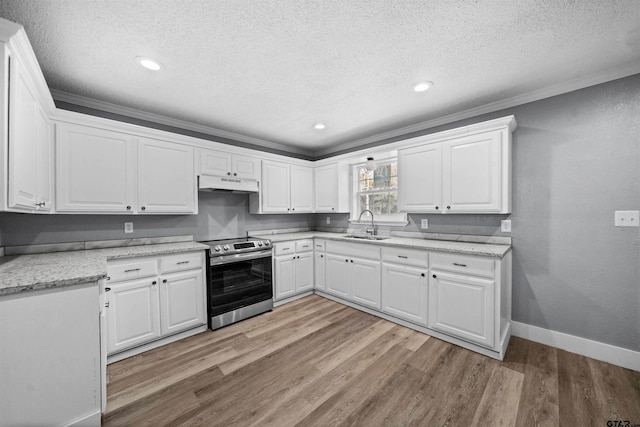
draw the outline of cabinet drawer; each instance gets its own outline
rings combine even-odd
[[[361,244],[347,243],[332,241],[326,241],[326,249],[327,253],[342,255],[353,257],[365,258],[375,260],[380,260],[380,247],[372,244]]]
[[[274,256],[277,256],[289,254],[293,254],[295,251],[296,246],[296,242],[294,241],[290,241],[292,242],[288,242],[278,243],[274,244]]]
[[[430,258],[431,263],[430,267],[437,270],[441,270],[469,275],[482,276],[492,278],[495,276],[494,265],[495,263],[493,259],[478,257],[453,254],[435,253],[431,253]]]
[[[156,276],[158,272],[157,267],[157,262],[155,258],[149,259],[132,258],[128,260],[120,260],[112,262],[108,262],[107,269],[108,283],[147,277],[152,276]]]
[[[382,248],[382,258],[383,262],[395,263],[397,264],[408,265],[425,268],[428,268],[428,251],[397,248]]]
[[[297,252],[305,252],[313,250],[314,246],[313,245],[313,240],[302,240],[295,242],[296,253]]]
[[[167,273],[186,270],[197,269],[201,268],[203,264],[202,256],[202,252],[190,252],[178,254],[160,257],[160,269],[161,273]]]
[[[314,250],[319,251],[324,251],[325,249],[325,241],[323,240],[314,240]]]

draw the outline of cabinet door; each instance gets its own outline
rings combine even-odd
[[[442,212],[442,199],[441,144],[430,144],[398,151],[398,194],[400,211],[411,212]]]
[[[133,213],[135,188],[135,143],[130,135],[83,126],[58,123],[56,127],[56,210],[60,212],[90,212]]]
[[[202,325],[206,323],[205,296],[205,287],[203,271],[199,269],[175,273],[163,274],[160,279],[160,306],[161,334],[166,335],[178,332]]]
[[[432,276],[429,281],[429,327],[456,337],[493,348],[495,342],[494,337],[494,281],[439,272],[432,272]]]
[[[268,161],[263,161],[262,166],[262,207],[263,213],[285,213],[290,212],[289,197],[290,192],[289,179],[289,165],[285,163]]]
[[[326,260],[324,252],[315,252],[314,271],[315,278],[314,282],[315,288],[320,290],[325,291],[326,287],[325,272],[325,262]]]
[[[161,331],[160,324],[158,278],[146,278],[109,285],[110,291],[105,293],[109,304],[107,311],[107,345],[109,354],[134,347],[160,337]]]
[[[143,213],[197,213],[195,177],[194,169],[193,148],[191,147],[164,141],[140,138],[138,147],[138,185],[139,211]]]
[[[315,212],[336,212],[338,201],[338,187],[337,183],[338,177],[338,172],[335,164],[325,165],[314,169],[315,179]]]
[[[232,155],[228,153],[212,150],[201,149],[200,152],[200,173],[202,174],[218,176],[227,176],[232,174]]]
[[[239,178],[243,179],[260,180],[261,170],[260,164],[260,160],[252,157],[240,156],[234,155],[232,158],[232,165],[233,175]]]
[[[500,134],[495,132],[471,136],[443,143],[443,206],[445,212],[464,213],[501,212],[501,172],[502,171]]]
[[[330,254],[326,254],[326,291],[339,297],[349,299],[350,292],[349,279],[349,259],[345,256]]]
[[[29,80],[28,76],[21,63],[17,58],[12,58],[10,63],[9,104],[9,170],[8,207],[31,210],[36,209],[38,185],[37,163],[38,145],[37,122],[34,126],[37,119],[38,103],[35,90]]]
[[[296,213],[308,213],[313,212],[314,205],[313,188],[313,171],[311,167],[292,165],[290,168],[291,186],[290,195],[291,212]]]
[[[314,283],[314,263],[313,252],[307,252],[296,255],[296,288],[297,292],[302,292],[312,290]]]
[[[387,313],[406,320],[423,325],[427,325],[427,313],[428,283],[426,275],[427,273],[426,269],[421,269],[405,266],[383,263],[382,268],[382,310]]]
[[[381,288],[380,261],[374,261],[355,258],[350,261],[350,274],[351,296],[352,301],[372,308],[381,309]]]
[[[296,291],[295,280],[296,280],[295,267],[295,255],[286,255],[284,256],[274,258],[275,274],[274,280],[275,282],[275,300],[279,300],[293,295]]]

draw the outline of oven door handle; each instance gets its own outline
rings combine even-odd
[[[258,252],[254,252],[244,253],[232,255],[223,255],[219,257],[211,257],[210,261],[210,265],[213,266],[222,265],[240,261],[264,258],[269,258],[273,255],[271,251],[262,251]]]

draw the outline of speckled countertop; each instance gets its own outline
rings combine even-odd
[[[306,232],[301,232],[277,234],[252,234],[252,237],[268,239],[275,243],[280,242],[303,239],[318,238],[348,242],[352,243],[376,245],[383,247],[397,247],[430,250],[444,252],[451,252],[472,255],[485,256],[501,258],[511,250],[511,245],[505,244],[498,244],[440,240],[433,240],[416,238],[389,236],[389,238],[382,240],[372,240],[347,238],[345,233],[322,232],[316,231],[308,231]]]
[[[92,283],[106,277],[107,267],[107,260],[114,259],[168,254],[208,249],[208,246],[195,242],[179,242],[137,246],[131,246],[102,249],[57,252],[29,255],[7,256],[0,258],[0,296],[8,295],[50,288],[69,286],[86,283]]]

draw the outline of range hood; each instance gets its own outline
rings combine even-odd
[[[201,175],[199,178],[199,191],[228,191],[238,193],[251,193],[259,191],[259,185],[257,181],[230,177],[225,177],[205,175]]]

